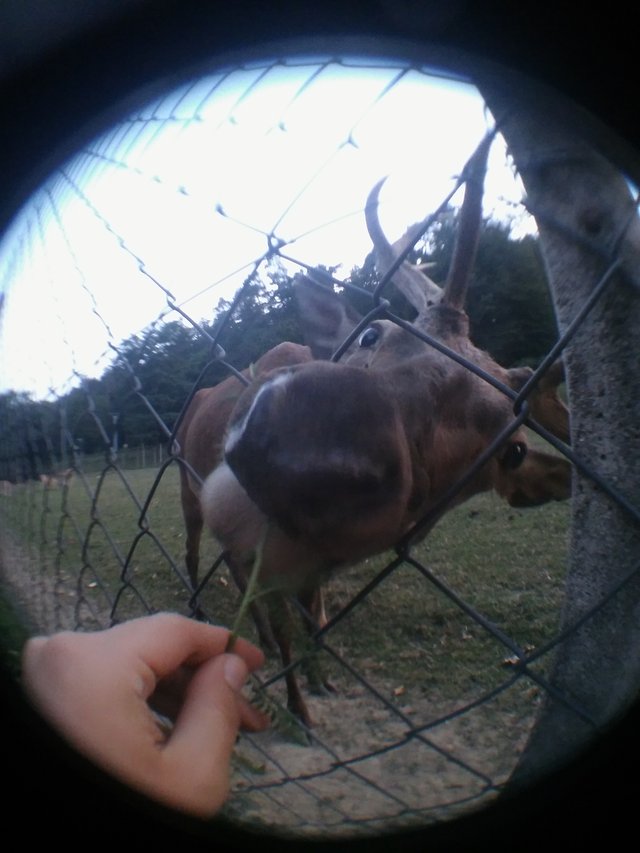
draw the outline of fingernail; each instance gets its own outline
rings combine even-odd
[[[235,691],[239,691],[244,685],[248,676],[248,668],[242,659],[236,655],[227,655],[224,662],[224,677],[227,684]]]

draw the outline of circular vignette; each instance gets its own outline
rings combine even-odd
[[[266,33],[238,18],[225,19],[225,32],[236,34],[223,46],[215,36],[207,43],[205,36],[215,31],[215,21],[208,17],[206,27],[193,4],[164,3],[155,28],[149,5],[142,3],[132,16],[110,15],[79,36],[69,37],[19,64],[4,77],[2,96],[5,116],[21,104],[22,109],[13,134],[3,145],[2,162],[9,165],[2,206],[2,227],[37,184],[87,136],[91,136],[115,120],[132,101],[147,100],[157,85],[167,88],[172,82],[200,69],[212,44],[218,57],[233,48],[263,55],[269,43],[284,35],[283,20],[274,13],[266,44],[256,46]],[[463,844],[471,839],[494,840],[496,850],[531,825],[531,841],[546,837],[552,814],[561,821],[585,815],[572,798],[565,801],[568,785],[588,803],[595,787],[613,773],[614,781],[598,789],[600,798],[617,797],[619,806],[624,800],[623,773],[616,761],[626,761],[627,768],[632,766],[638,743],[630,714],[620,725],[612,741],[597,746],[570,768],[565,768],[539,790],[528,792],[526,796],[456,823],[405,838],[406,843]],[[30,765],[43,771],[36,784],[42,804],[56,802],[51,818],[62,828],[64,816],[81,827],[86,816],[83,803],[95,802],[78,781],[88,770],[81,759],[68,757],[31,719],[25,730],[37,733],[19,748],[18,791],[21,783],[34,784]],[[393,21],[394,36],[408,41],[378,42],[370,40],[383,33],[354,12],[344,50],[387,49],[420,53],[427,49],[419,43],[428,35],[418,27],[412,33],[410,21],[415,21],[416,4],[401,4],[411,19],[405,22],[397,4],[390,18],[384,18],[386,4],[381,3],[382,24]],[[475,48],[476,58],[498,61],[519,58],[514,47],[503,56],[487,56],[481,42],[496,44],[496,19],[479,27],[475,39],[468,34],[469,23],[456,34],[441,31],[429,50],[429,62],[436,56],[443,63],[455,58],[457,48]],[[319,44],[318,35],[347,29],[344,14],[328,7],[314,37],[295,14],[288,24],[305,47]],[[130,821],[143,804],[123,805],[112,782],[100,779],[106,797],[114,796],[113,806],[101,803],[105,827],[110,816],[122,808]],[[611,158],[633,175],[637,167],[632,136],[614,141]],[[208,831],[172,816],[163,816],[178,839],[185,830],[200,839],[211,838]],[[54,767],[60,759],[79,800],[56,789]],[[132,57],[133,73],[127,73],[129,62],[112,63],[114,54],[122,55],[123,46],[137,38],[139,49]],[[31,716],[14,695],[8,705],[12,719],[23,722]],[[55,764],[50,768],[43,767],[39,744],[44,737]],[[584,114],[582,118],[599,139],[604,139],[603,126]],[[611,119],[596,108],[606,122],[622,128],[625,123],[613,107]],[[523,46],[521,56],[528,71],[536,70],[528,48]],[[572,61],[569,49],[550,66],[564,68]],[[231,832],[224,841],[247,844],[251,839]],[[155,29],[146,44],[141,36],[147,25]],[[455,28],[455,13],[447,15],[446,28]],[[469,13],[468,4],[458,3],[456,12]],[[571,91],[556,74],[553,84]],[[520,43],[528,46],[537,37],[532,33]],[[191,57],[187,43],[197,30],[200,37],[192,41]],[[98,82],[102,84],[99,98],[91,97]],[[583,102],[589,107],[588,92]],[[578,96],[579,85],[571,93]]]

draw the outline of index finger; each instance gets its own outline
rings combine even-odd
[[[197,666],[225,651],[230,631],[225,628],[204,623],[177,614],[160,613],[143,617],[120,624],[111,629],[112,640],[122,642],[152,669],[157,679],[165,677],[182,665]],[[261,650],[247,640],[239,639],[234,646],[234,653],[242,657],[250,671],[260,668],[265,659]]]

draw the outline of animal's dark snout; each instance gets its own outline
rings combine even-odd
[[[393,502],[400,505],[392,510],[394,515],[405,505],[411,477],[405,439],[396,404],[380,381],[368,370],[319,362],[271,377],[258,391],[230,430],[225,451],[226,461],[249,496],[267,516],[274,519],[290,536],[332,536],[337,529],[364,518],[376,518]]]

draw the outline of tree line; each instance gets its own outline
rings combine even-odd
[[[282,339],[302,343],[303,335],[297,312],[292,279],[275,260],[262,278],[255,278],[235,306],[223,299],[218,303],[213,324],[201,322],[198,329],[181,321],[157,322],[126,340],[118,347],[115,359],[99,378],[86,378],[65,395],[53,401],[33,400],[29,395],[11,391],[0,395],[0,480],[25,480],[71,463],[75,454],[113,453],[126,445],[131,447],[165,442],[195,386],[213,385],[229,374],[224,361],[242,370]],[[555,319],[535,236],[511,239],[509,225],[488,221],[482,231],[474,274],[469,287],[467,305],[473,342],[506,367],[524,363],[536,365],[558,337]],[[429,274],[436,281],[444,281],[449,264],[456,224],[454,215],[435,223],[409,260],[431,263]],[[348,280],[369,293],[379,283],[371,253],[361,267],[353,268]],[[409,319],[413,311],[400,294],[390,294],[392,310]],[[347,289],[344,293],[361,312],[370,309],[365,296]],[[214,354],[211,342],[221,322],[223,326],[219,339],[225,353],[222,363]]]

